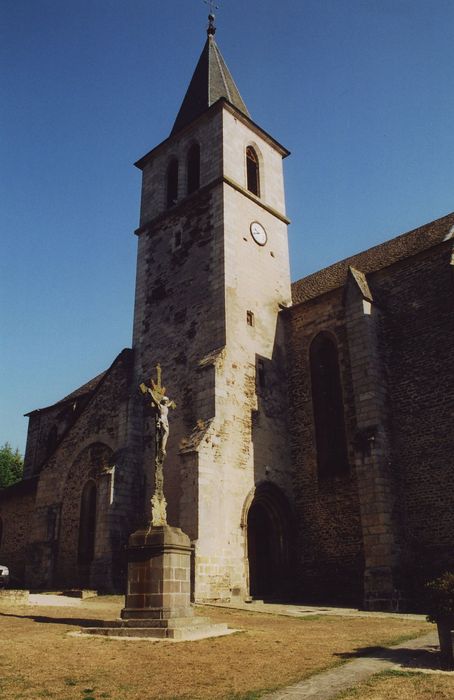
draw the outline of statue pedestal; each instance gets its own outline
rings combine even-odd
[[[190,603],[190,565],[191,547],[189,538],[179,528],[163,525],[140,530],[130,536],[127,549],[128,555],[128,584],[125,605],[121,613],[122,620],[150,619],[168,619],[194,616]]]
[[[84,633],[117,637],[138,637],[180,640],[192,640],[232,633],[224,623],[211,623],[209,619],[196,616],[190,602],[190,567],[191,547],[189,538],[179,529],[166,524],[138,530],[130,536],[127,549],[128,557],[128,583],[125,605],[121,612],[121,619],[111,622],[106,622],[95,628],[84,628]]]

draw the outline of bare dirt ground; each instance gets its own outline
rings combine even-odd
[[[433,626],[420,620],[395,618],[344,618],[327,616],[296,618],[209,607],[197,607],[197,613],[209,617],[214,622],[224,622],[241,632],[227,636],[191,642],[178,643],[71,636],[67,633],[95,624],[99,619],[112,620],[118,617],[124,598],[111,596],[77,601],[70,607],[25,605],[0,607],[0,700],[37,700],[41,698],[53,698],[57,700],[254,700],[263,692],[287,685],[323,669],[337,664],[370,647],[388,645],[429,631]]]
[[[430,674],[419,672],[407,672],[390,670],[373,677],[353,690],[340,694],[335,700],[454,700],[454,673],[448,674]]]

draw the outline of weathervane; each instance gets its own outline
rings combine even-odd
[[[208,17],[209,23],[207,30],[208,35],[214,35],[216,31],[216,27],[214,25],[215,17],[214,10],[219,9],[219,6],[215,4],[215,0],[204,0],[205,4],[207,4],[209,9],[209,13]]]
[[[217,9],[219,9],[219,6],[215,4],[214,0],[204,0],[205,4],[207,4],[209,8],[209,12],[210,14],[214,14],[214,10]]]
[[[175,402],[170,400],[166,395],[166,389],[161,383],[161,368],[159,364],[155,367],[157,376],[156,382],[151,378],[149,387],[142,383],[140,385],[140,389],[143,394],[148,394],[151,399],[151,406],[154,412],[155,418],[155,490],[151,500],[152,512],[151,526],[160,526],[166,524],[166,500],[164,496],[163,487],[164,476],[163,471],[163,465],[166,454],[166,449],[169,432],[169,424],[168,419],[169,409],[177,407]]]

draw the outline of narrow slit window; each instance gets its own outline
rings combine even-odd
[[[246,150],[246,159],[247,181],[247,189],[256,196],[260,196],[260,186],[259,167],[259,163],[257,154],[253,148],[250,145]]]
[[[170,162],[168,167],[167,174],[167,207],[169,208],[175,205],[177,201],[178,197],[178,161],[175,159]]]
[[[200,146],[196,143],[189,148],[187,159],[187,194],[191,194],[200,188]]]
[[[246,314],[247,316],[247,324],[252,327],[255,325],[255,320],[253,311],[247,310]]]

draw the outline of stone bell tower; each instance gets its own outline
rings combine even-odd
[[[197,601],[250,594],[250,576],[273,578],[285,569],[287,560],[282,541],[285,524],[278,522],[291,495],[287,429],[287,395],[284,345],[279,317],[279,309],[290,304],[290,280],[282,160],[289,152],[252,120],[215,41],[214,17],[210,14],[207,40],[169,137],[135,163],[143,174],[138,254],[134,330],[135,386],[153,375],[158,362],[177,407],[172,413],[164,479],[169,524],[182,528],[194,544],[193,590]],[[153,455],[153,423],[137,391],[130,441],[149,481],[145,490],[150,496]],[[248,538],[248,514],[260,495],[256,518],[268,518],[262,543],[257,526]],[[263,571],[265,560],[274,562],[275,571]]]

